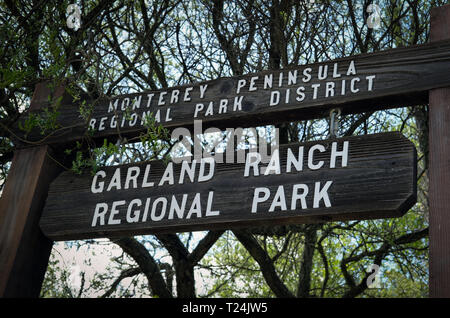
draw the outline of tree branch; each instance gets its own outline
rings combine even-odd
[[[130,277],[132,277],[141,273],[143,271],[139,268],[128,268],[130,269],[123,270],[119,276],[119,277],[115,279],[111,286],[104,294],[99,297],[102,298],[106,298],[110,296],[116,289],[117,287],[123,279]]]
[[[191,254],[188,255],[188,259],[189,263],[195,266],[204,256],[225,231],[209,231],[207,235],[201,240]]]
[[[297,292],[297,297],[305,298],[310,296],[311,277],[311,273],[313,265],[313,259],[316,246],[317,236],[317,230],[319,225],[315,224],[307,227],[305,231],[305,241],[300,270],[299,277]]]
[[[183,259],[187,259],[189,253],[187,249],[176,234],[160,234],[155,236],[158,238],[158,239],[164,246],[168,251],[171,256],[174,260],[175,262]]]
[[[163,277],[162,276],[159,267],[155,261],[150,255],[145,246],[140,243],[134,238],[123,238],[112,240],[112,242],[118,245],[129,255],[134,259],[139,266],[142,271],[146,276],[150,285],[152,292],[162,298],[172,298],[172,295],[169,291]]]
[[[250,234],[242,230],[236,230],[232,232],[237,238],[259,265],[263,275],[267,283],[276,296],[282,298],[293,298],[294,296],[284,284],[280,279],[276,272],[274,265],[268,254],[261,247],[254,237]]]
[[[172,258],[173,258],[176,276],[177,288],[177,296],[184,298],[195,298],[195,282],[193,266],[188,260],[189,253],[187,249],[176,234],[161,234],[156,236],[168,251]]]
[[[412,243],[417,241],[427,236],[430,229],[426,228],[419,231],[405,234],[395,239],[392,243],[388,242],[383,243],[381,247],[374,251],[367,251],[351,257],[343,258],[340,264],[340,267],[346,281],[350,288],[343,296],[343,298],[352,298],[357,296],[369,287],[367,285],[367,280],[371,273],[367,273],[363,278],[359,284],[356,284],[353,278],[349,273],[346,266],[349,263],[358,261],[366,257],[374,256],[373,264],[380,266],[383,260],[388,253],[391,248],[395,246],[400,245]]]

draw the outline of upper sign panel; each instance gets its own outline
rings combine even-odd
[[[79,140],[91,128],[93,137],[105,137],[119,134],[136,135],[146,130],[145,123],[149,118],[169,129],[177,127],[192,127],[194,120],[202,120],[204,127],[247,127],[312,118],[326,117],[330,108],[339,107],[346,113],[356,113],[390,107],[422,104],[427,103],[428,90],[450,85],[450,41],[430,44],[361,55],[320,63],[295,67],[276,71],[268,71],[236,77],[226,78],[184,86],[121,96],[110,96],[93,101],[87,99],[84,110],[88,104],[93,106],[92,116],[85,120],[81,115],[79,105],[82,101],[73,104],[70,98],[64,97],[58,109],[58,129],[44,139],[44,143],[61,143]],[[18,130],[18,136],[35,141],[41,140],[45,137],[35,130],[26,136]]]

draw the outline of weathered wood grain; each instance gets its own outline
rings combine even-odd
[[[349,142],[348,165],[341,168],[342,163],[338,157],[336,168],[330,168],[331,141],[327,140],[300,144],[291,144],[280,147],[281,175],[274,174],[244,177],[244,163],[216,164],[214,177],[210,181],[177,184],[181,164],[174,164],[175,184],[145,188],[139,187],[126,189],[106,191],[106,187],[111,179],[116,167],[105,167],[105,191],[98,193],[91,193],[92,175],[89,171],[77,176],[69,172],[62,173],[51,185],[48,197],[40,224],[45,235],[54,240],[63,240],[170,232],[259,226],[376,218],[395,217],[403,215],[416,201],[416,152],[413,144],[399,133],[380,134],[337,139],[339,150],[344,140]],[[142,220],[145,199],[150,197],[154,200],[159,197],[165,197],[170,204],[172,195],[181,201],[182,194],[189,194],[183,219],[176,217],[169,221],[167,213],[161,221],[151,221],[149,208],[147,222],[126,223],[126,211],[129,201],[137,198],[142,200],[140,220]],[[112,201],[125,200],[127,204],[120,207],[116,217],[122,223],[114,225],[91,226],[95,207],[98,202],[106,202],[110,206]],[[323,186],[328,180],[333,182],[328,191],[331,207],[326,207],[322,201],[317,208],[312,208],[314,183],[320,181]],[[299,200],[296,211],[289,210],[292,196],[291,189],[294,184],[305,184],[310,188],[306,200],[307,207],[302,209]],[[303,162],[303,170],[286,173],[286,154],[289,147],[297,157],[299,146],[304,146],[305,158]],[[256,213],[251,213],[253,196],[255,187],[268,187],[271,191],[270,199],[260,204]],[[283,211],[278,207],[272,212],[267,212],[277,189],[280,184],[284,186],[288,211]],[[306,161],[309,149],[316,144],[324,145],[326,152],[315,152],[314,162],[324,161],[323,167],[318,170],[309,169]],[[151,164],[150,180],[157,184],[166,168],[166,163],[154,160]],[[195,193],[201,193],[202,218],[198,218],[194,213],[190,219],[186,218]],[[219,210],[221,215],[205,217],[205,209],[209,191],[214,191],[212,210]],[[126,177],[128,166],[120,166],[122,184]],[[143,171],[147,163],[142,163],[131,166],[138,166]],[[142,183],[143,173],[138,177],[138,185]],[[197,164],[196,176],[200,170]]]
[[[39,221],[44,204],[50,182],[62,171],[61,167],[55,164],[47,155],[50,150],[47,145],[16,151],[10,169],[3,193],[0,199],[0,297],[38,297],[40,292],[52,246],[52,242],[43,235],[39,227]]]
[[[50,183],[62,170],[61,166],[57,164],[50,156],[56,156],[48,145],[43,145],[26,149],[15,150],[11,165],[0,200],[0,297],[38,297],[40,292],[52,246],[52,242],[42,234],[39,225],[40,216],[44,205]],[[30,104],[30,108],[36,110],[42,105],[42,101],[47,99],[48,91],[39,83],[35,89],[33,97]],[[62,94],[62,90],[55,90],[55,96]]]
[[[135,136],[145,131],[140,121],[149,111],[155,116],[159,110],[160,122],[166,128],[184,127],[189,128],[193,125],[195,108],[198,103],[204,103],[204,110],[194,119],[201,119],[205,128],[213,126],[218,128],[247,127],[313,118],[326,117],[330,108],[341,107],[344,113],[357,113],[400,106],[426,104],[428,100],[428,90],[450,85],[450,40],[432,43],[343,58],[321,63],[294,67],[278,71],[268,71],[242,76],[227,78],[162,90],[100,99],[95,101],[84,98],[74,103],[66,95],[58,109],[59,115],[58,122],[61,127],[49,135],[41,135],[37,129],[26,135],[19,129],[14,130],[19,138],[46,143],[63,143],[80,140],[87,130],[87,122],[80,116],[79,105],[83,100],[94,106],[92,117],[95,121],[93,139],[117,135],[119,131],[125,136]],[[116,114],[120,127],[125,113],[120,109],[124,98],[130,98],[130,108],[134,98],[142,97],[140,107],[133,110],[129,114],[136,113],[136,124],[133,119],[125,121],[123,127],[111,128],[112,115]],[[273,91],[280,91],[280,102],[274,106],[270,106],[271,95]],[[226,112],[219,113],[220,99],[228,99],[229,103]],[[295,98],[300,96],[295,92],[300,86],[304,87],[305,100],[299,101]],[[272,88],[264,87],[265,75],[273,75]],[[110,102],[114,102],[119,99],[117,112],[107,112]],[[322,80],[317,78],[320,67],[323,71],[328,68],[327,78]],[[334,95],[326,91],[327,81],[335,84]],[[306,68],[311,68],[311,81],[303,82],[309,78],[303,74]],[[234,112],[234,97],[244,97],[241,101]],[[246,84],[238,94],[237,89],[240,80],[245,80]],[[289,72],[293,75],[297,71],[296,84],[289,80]],[[212,113],[206,111],[210,102],[214,102]],[[317,98],[314,99],[314,87],[317,83],[321,85],[317,89]],[[171,104],[172,92],[179,90],[178,97],[173,99]],[[353,60],[356,75],[348,68]],[[149,93],[155,94],[147,108]],[[161,101],[165,105],[158,105],[161,92],[164,92]],[[106,129],[99,130],[101,118]],[[354,86],[351,93],[351,80],[356,78]],[[200,87],[207,85],[202,97]],[[375,76],[370,87],[368,77]],[[188,101],[183,101],[188,87],[187,97]],[[346,87],[345,94],[342,94],[342,86]],[[288,89],[290,98],[285,102]],[[23,122],[27,116],[23,116],[19,121]],[[283,76],[279,86],[280,72]],[[18,138],[16,144],[21,144]]]
[[[429,278],[429,285],[430,297],[450,297],[450,125],[450,85],[444,88],[431,90],[429,96],[429,221],[430,225],[429,238],[430,245]],[[450,4],[431,10],[431,25],[430,38],[432,42],[450,39]]]

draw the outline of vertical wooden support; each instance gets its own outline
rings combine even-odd
[[[15,151],[10,170],[0,200],[0,297],[38,297],[51,252],[52,242],[43,235],[38,224],[48,191],[49,184],[59,173],[62,169],[49,156],[50,148],[45,145]],[[38,84],[33,96],[31,107],[36,108],[47,100],[49,89],[43,84]]]
[[[450,87],[431,90],[429,96],[429,174],[430,232],[429,236],[430,244],[429,256],[430,262],[429,272],[430,276],[429,284],[430,292],[430,297],[450,297]],[[450,5],[446,5],[441,7],[432,9],[431,14],[431,41],[436,41],[450,39]]]

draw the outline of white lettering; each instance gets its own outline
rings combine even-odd
[[[262,187],[257,187],[259,188],[255,188],[254,193],[252,204],[252,208],[251,213],[256,213],[257,211],[258,202],[259,203],[264,202],[268,200],[270,196],[270,192],[268,188]],[[261,197],[260,195],[262,192],[263,196]]]

